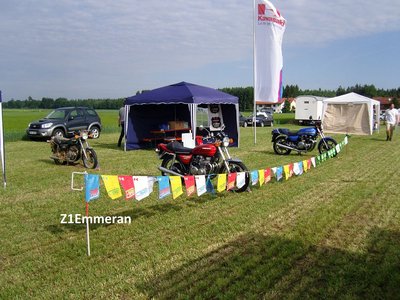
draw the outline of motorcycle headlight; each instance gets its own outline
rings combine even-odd
[[[230,142],[230,141],[229,137],[224,137],[222,141],[222,143],[224,147],[228,147]]]
[[[84,140],[88,139],[88,133],[87,132],[83,132],[82,135],[81,135]]]
[[[42,126],[41,127],[45,129],[49,128],[54,124],[52,123],[45,123],[47,124],[42,124]]]

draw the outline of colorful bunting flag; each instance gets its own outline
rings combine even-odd
[[[311,159],[308,159],[307,162],[307,169],[310,170],[311,168],[312,162],[311,164]]]
[[[135,195],[134,185],[132,176],[119,175],[118,178],[119,182],[123,189],[125,193],[125,199],[128,200],[133,199]]]
[[[208,193],[215,194],[215,190],[213,185],[212,182],[212,175],[208,175],[207,178],[206,185],[206,189]]]
[[[227,189],[228,191],[233,189],[235,186],[237,174],[236,172],[234,173],[230,173],[228,174],[228,178]]]
[[[297,162],[293,163],[293,171],[296,176],[299,176],[300,174],[299,164],[300,163]]]
[[[258,175],[258,171],[256,170],[252,170],[250,174],[251,174],[251,181],[252,185],[256,185],[257,184],[259,179]]]
[[[197,191],[197,196],[200,196],[207,192],[206,185],[205,175],[196,175],[195,178],[196,185]]]
[[[162,199],[170,195],[171,195],[171,191],[169,177],[167,176],[158,176],[157,179],[159,187],[159,199]]]
[[[227,178],[226,174],[218,174],[217,181],[217,192],[222,192],[226,190],[227,184]]]
[[[316,165],[316,161],[315,157],[312,157],[311,160],[312,165],[315,169]]]
[[[103,181],[107,192],[110,198],[114,200],[122,196],[122,194],[119,183],[118,176],[116,175],[101,175]]]
[[[339,145],[338,143],[335,147],[337,153],[340,153],[341,149],[340,143]]]
[[[283,178],[283,167],[281,166],[276,168],[276,174],[275,172],[276,178],[276,180],[279,181]]]
[[[147,177],[149,176],[133,176],[133,179],[135,191],[135,199],[139,201],[149,196],[152,191],[152,186],[153,180],[149,178]]]
[[[96,174],[85,174],[85,201],[88,202],[99,198],[100,194],[100,176]]]
[[[290,166],[288,165],[284,165],[283,170],[284,168],[285,180],[288,180],[290,176]]]
[[[237,182],[237,188],[239,189],[243,187],[245,185],[246,181],[246,173],[244,172],[239,172],[238,171],[236,180]]]
[[[309,171],[308,170],[308,161],[306,160],[304,160],[302,161],[304,173],[305,172]]]
[[[264,170],[264,183],[269,183],[267,182],[271,181],[271,170],[272,169],[268,168]]]
[[[260,169],[262,170],[258,170],[259,180],[259,186],[262,186],[264,183],[265,179],[265,175],[264,171],[266,170]]]
[[[182,183],[181,177],[179,176],[169,176],[172,192],[173,199],[175,199],[179,197],[179,196],[183,194]]]
[[[302,175],[303,173],[304,168],[303,165],[303,161],[299,161],[298,163],[299,171],[300,171],[299,175]]]
[[[189,176],[184,176],[184,180],[186,189],[187,196],[189,197],[194,194],[196,190],[195,189],[195,176],[191,175],[187,175]]]

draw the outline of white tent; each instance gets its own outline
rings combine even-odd
[[[367,97],[365,97],[355,93],[349,93],[337,97],[326,99],[324,100],[323,111],[324,111],[322,121],[324,127],[324,131],[334,133],[348,133],[364,135],[371,135],[374,129],[379,129],[380,102]]]

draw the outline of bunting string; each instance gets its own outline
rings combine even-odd
[[[285,181],[295,176],[299,176],[317,167],[325,161],[338,155],[348,143],[348,136],[346,136],[342,142],[338,144],[333,148],[315,157],[284,165],[275,167],[258,169],[249,171],[225,174],[193,175],[184,176],[183,181],[181,176],[142,176],[85,174],[84,180],[85,190],[85,201],[89,202],[100,198],[100,177],[104,185],[107,194],[112,200],[123,198],[126,200],[142,200],[149,196],[154,190],[154,184],[158,183],[158,199],[164,199],[170,196],[175,199],[186,193],[187,198],[196,194],[199,197],[205,194],[213,194],[220,193],[243,187],[246,181],[246,174],[250,179],[250,185],[260,187],[270,182],[273,178],[277,181]],[[216,177],[216,189],[211,180]]]

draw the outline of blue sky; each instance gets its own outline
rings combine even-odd
[[[217,88],[241,86],[251,86],[253,82],[252,14],[253,0],[214,1],[208,0],[193,2],[181,0],[160,1],[148,0],[21,0],[17,1],[0,0],[0,88],[3,93],[3,100],[50,97],[85,98],[116,98],[130,96],[143,89],[150,89],[182,81],[186,81]],[[373,84],[380,88],[400,88],[400,1],[386,0],[377,1],[283,0],[273,2],[288,22],[283,44],[284,66],[284,84],[297,84],[303,89],[335,89],[340,85],[345,87],[357,84]]]

